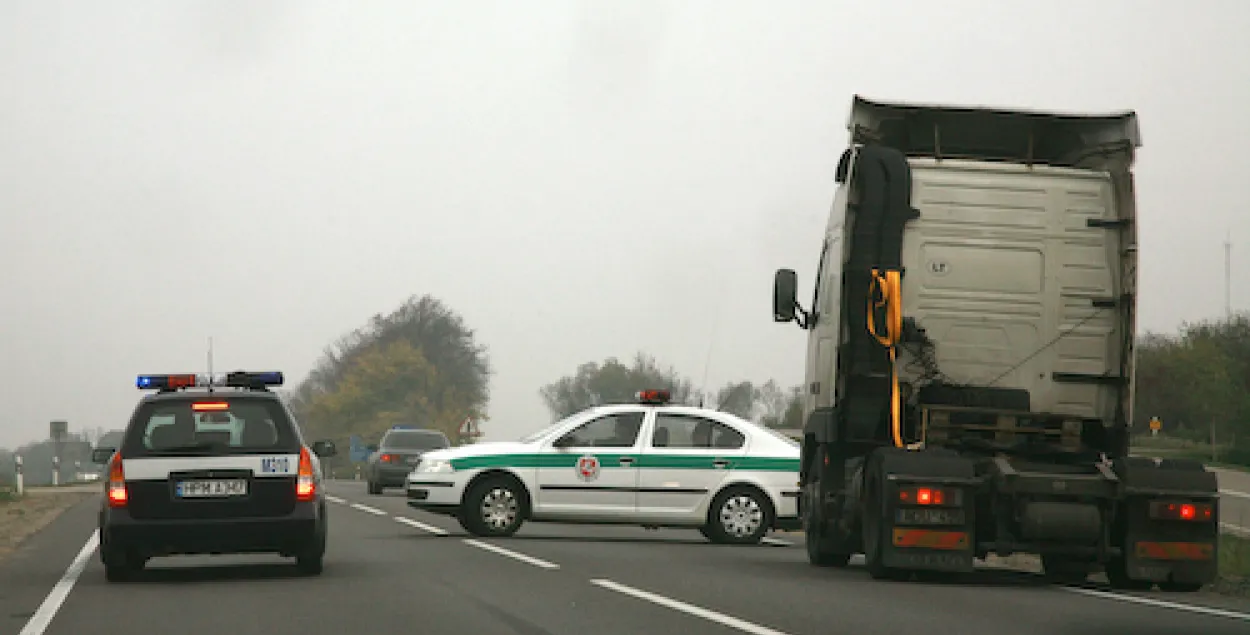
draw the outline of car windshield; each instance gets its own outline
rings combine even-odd
[[[518,440],[519,443],[532,443],[548,435],[557,429],[565,425],[574,418],[583,414],[579,412],[564,418],[556,422]]]
[[[385,437],[381,445],[386,448],[401,450],[429,450],[446,448],[450,445],[448,440],[441,432],[427,431],[414,431],[390,431]]]

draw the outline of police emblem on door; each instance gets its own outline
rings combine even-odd
[[[592,455],[584,455],[579,458],[576,464],[576,470],[578,478],[584,481],[592,481],[598,477],[600,469],[600,465],[597,457]]]

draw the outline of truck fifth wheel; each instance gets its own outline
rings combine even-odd
[[[1117,588],[1194,592],[1216,575],[1219,502],[1215,475],[1198,462],[1136,458],[1127,455],[1133,396],[1137,250],[1132,165],[1140,140],[1135,113],[1092,116],[983,108],[892,104],[854,97],[849,121],[850,143],[836,168],[837,187],[820,254],[810,308],[798,303],[796,272],[786,268],[776,272],[773,303],[775,322],[795,322],[808,333],[800,502],[809,561],[820,566],[845,566],[852,553],[862,553],[873,578],[904,578],[917,571],[967,572],[986,555],[1039,554],[1048,578],[1071,583],[1103,570]]]

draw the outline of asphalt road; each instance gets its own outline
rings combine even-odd
[[[1217,474],[1221,492],[1220,519],[1223,529],[1250,538],[1250,472],[1219,469],[1213,469]]]
[[[781,535],[758,547],[710,546],[694,531],[529,524],[511,540],[475,540],[465,536],[453,520],[408,509],[399,492],[369,497],[360,482],[331,482],[331,537],[325,572],[320,577],[298,577],[288,562],[276,557],[201,557],[154,560],[140,580],[124,585],[107,584],[92,543],[96,499],[73,507],[0,565],[0,635],[77,635],[99,632],[140,634],[178,632],[188,635],[272,635],[409,632],[533,635],[680,632],[684,635],[739,633],[805,635],[896,633],[1098,635],[1125,633],[1137,635],[1190,632],[1212,635],[1250,633],[1250,602],[1206,595],[1118,594],[1101,589],[1050,586],[1029,575],[995,571],[982,572],[960,583],[889,583],[873,581],[856,565],[842,571],[809,567],[797,540]]]

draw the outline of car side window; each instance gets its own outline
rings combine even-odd
[[[701,417],[689,415],[662,413],[657,414],[655,428],[652,439],[652,446],[656,448],[694,448],[739,449],[745,445],[745,436],[740,432],[724,424]]]
[[[561,447],[594,447],[627,448],[635,445],[645,414],[640,411],[609,414],[592,420],[566,433],[555,444]]]

